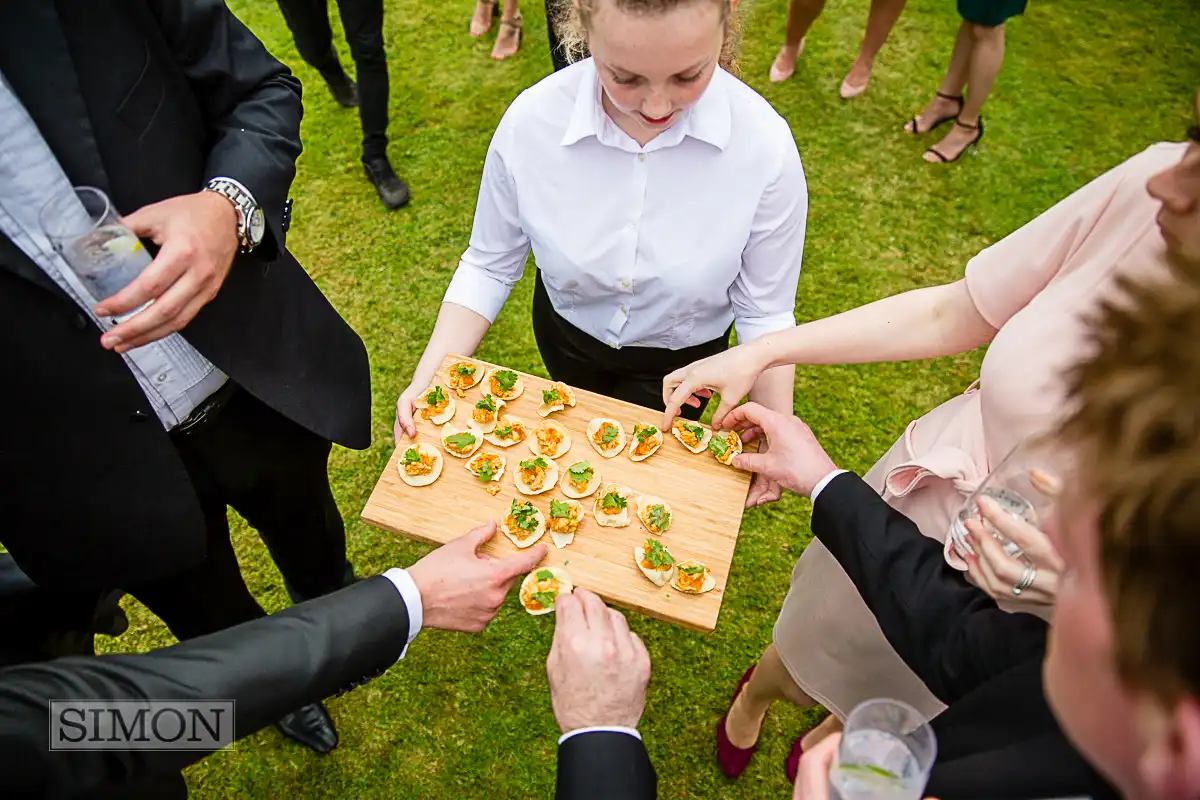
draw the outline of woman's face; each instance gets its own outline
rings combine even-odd
[[[1180,162],[1150,179],[1147,188],[1150,194],[1162,204],[1157,218],[1160,229],[1170,251],[1190,263],[1200,263],[1200,140],[1200,133],[1194,127],[1190,135],[1192,140]],[[1197,118],[1200,119],[1200,95],[1197,95]]]
[[[725,35],[721,4],[712,0],[692,0],[664,13],[637,13],[619,8],[614,0],[596,0],[588,25],[588,44],[605,92],[616,113],[613,121],[641,142],[645,139],[633,130],[652,137],[667,128],[700,98],[710,82],[719,59]]]

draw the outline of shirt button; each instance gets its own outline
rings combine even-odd
[[[627,278],[622,280],[622,286],[626,288],[632,287],[631,286],[631,280]]]
[[[613,348],[615,348],[619,345],[615,339],[612,339],[608,341],[608,345]]]
[[[643,152],[639,152],[638,154],[638,158],[639,162],[644,162],[645,160],[645,153]]]
[[[164,372],[156,376],[156,380],[158,383],[162,383],[167,380],[168,374]]]
[[[623,304],[620,307],[621,312],[627,314],[628,310],[627,305]]]

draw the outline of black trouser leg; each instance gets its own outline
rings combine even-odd
[[[553,65],[555,72],[569,66],[559,39],[555,22],[553,8],[557,5],[556,0],[545,0],[549,47]]]
[[[383,34],[383,0],[337,0],[348,44],[355,62],[358,85],[359,109],[363,133],[363,161],[386,156],[389,94],[389,80]]]
[[[230,538],[225,501],[220,495],[204,460],[179,448],[194,487],[199,497],[206,524],[206,559],[196,566],[171,576],[122,587],[163,621],[178,639],[184,640],[211,633],[264,616],[265,612],[250,593],[243,580]]]
[[[244,391],[237,391],[212,422],[194,433],[175,434],[174,438],[204,509],[208,526],[207,561],[182,575],[127,589],[163,619],[179,638],[205,634],[258,617],[264,613],[245,588],[229,538],[225,506],[232,506],[259,532],[285,579],[293,599],[298,602],[332,592],[346,584],[345,530],[330,488],[326,470],[330,443],[292,422]]]
[[[307,63],[316,69],[328,80],[336,80],[343,76],[344,72],[333,44],[326,0],[277,0],[279,6],[287,24],[292,33],[298,52]]]
[[[60,657],[94,654],[92,624],[96,607],[102,593],[95,589],[48,589],[35,585],[24,574],[8,554],[0,555],[0,666],[51,660]]]

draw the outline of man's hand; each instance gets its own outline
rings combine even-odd
[[[531,571],[546,555],[546,545],[538,544],[512,557],[497,559],[476,551],[495,534],[497,524],[493,521],[476,528],[427,555],[407,570],[421,594],[423,610],[423,626],[455,631],[481,632],[493,618],[515,580]]]
[[[753,472],[777,483],[789,491],[808,497],[820,480],[837,468],[822,447],[807,424],[794,416],[781,414],[752,402],[735,408],[724,420],[724,428],[742,431],[743,441],[750,441],[764,435],[768,445],[763,452],[742,454],[734,458],[732,465],[740,469]]]
[[[761,473],[754,473],[745,504],[746,509],[778,501],[782,495],[782,486],[776,481]],[[765,454],[769,449],[769,442],[764,438],[760,445],[759,454]]]
[[[98,316],[116,316],[127,313],[152,300],[151,305],[103,335],[100,341],[103,347],[121,352],[158,340],[185,327],[205,305],[215,297],[227,276],[238,247],[237,213],[232,203],[222,195],[208,190],[179,196],[146,206],[123,218],[125,225],[139,237],[148,238],[161,246],[158,255],[135,280],[115,295],[101,301],[96,308]]]
[[[560,596],[556,602],[556,628],[547,664],[552,704],[560,729],[564,733],[583,728],[602,726],[636,728],[643,712],[651,669],[650,658],[640,638],[631,632],[623,614],[608,608],[594,593],[577,588],[573,594]]]
[[[842,737],[842,733],[835,733],[828,736],[801,757],[795,783],[793,800],[830,800],[829,784],[830,772],[834,764]]]
[[[801,758],[794,789],[793,800],[827,800],[831,797],[830,786],[830,774],[837,760],[837,754],[842,738],[842,733],[836,733],[828,736],[810,750],[806,751]],[[937,800],[934,798],[927,798],[924,800]]]

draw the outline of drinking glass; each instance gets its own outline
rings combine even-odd
[[[929,724],[917,710],[903,702],[890,699],[871,699],[856,706],[846,720],[836,762],[830,772],[830,792],[832,800],[920,800],[937,752],[936,738]]]
[[[135,279],[151,261],[151,257],[139,239],[122,222],[108,197],[102,190],[91,187],[76,187],[72,193],[59,195],[46,203],[39,215],[40,224],[55,251],[59,253],[91,297],[97,303],[117,293]]]
[[[978,501],[980,497],[989,497],[1010,515],[1044,531],[1046,521],[1050,519],[1061,487],[1062,466],[1058,462],[1059,456],[1051,451],[1049,442],[1044,437],[1034,437],[1019,443],[996,467],[970,496],[952,523],[950,534],[955,548],[960,555],[975,554],[970,544],[966,521],[980,516]],[[1003,547],[1006,554],[1016,559],[1023,556],[1019,547],[984,520],[983,526]]]

